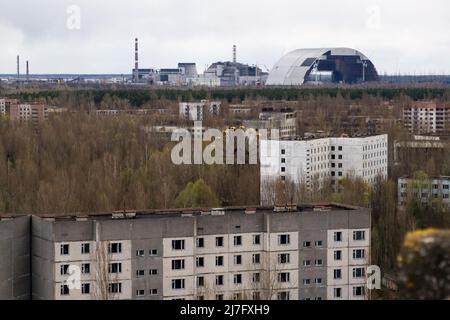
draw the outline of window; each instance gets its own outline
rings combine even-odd
[[[184,250],[185,246],[185,240],[172,240],[172,249],[175,250]]]
[[[238,246],[242,245],[242,237],[240,236],[234,236],[234,246]]]
[[[260,245],[261,241],[261,239],[260,235],[253,235],[253,244],[256,245]]]
[[[286,163],[286,158],[281,158],[281,163]]]
[[[61,285],[60,288],[60,294],[63,295],[69,295],[70,293],[69,294],[69,289],[68,285]]]
[[[353,240],[365,240],[365,231],[354,231],[353,234]]]
[[[113,253],[111,254],[120,253],[122,252],[122,247],[121,243],[112,243],[108,244],[108,253]]]
[[[141,289],[137,289],[139,290],[136,290],[136,296],[144,296],[145,294],[145,290]]]
[[[150,295],[157,295],[158,293],[157,289],[150,289],[149,292]]]
[[[310,279],[303,279],[303,285],[310,285],[311,282]]]
[[[89,254],[90,252],[90,244],[88,243],[83,243],[81,246],[81,253],[84,254]]]
[[[282,253],[284,254],[278,254],[278,263],[281,264],[286,264],[290,263],[290,254],[286,253]]]
[[[143,270],[136,270],[136,277],[141,277],[145,275],[145,271]]]
[[[224,238],[222,237],[216,237],[216,247],[223,247],[224,245]]]
[[[174,259],[176,260],[172,260],[172,270],[181,270],[185,268],[185,260],[183,259]]]
[[[242,263],[242,255],[235,255],[234,258],[234,264],[237,265],[241,265]]]
[[[342,149],[342,146],[338,146],[338,151],[342,151],[343,147]]]
[[[252,299],[255,300],[260,300],[261,298],[260,292],[256,292],[258,291],[252,293]]]
[[[342,155],[338,155],[338,159],[342,159],[344,157]]]
[[[68,270],[69,266],[68,264],[64,264],[66,265],[61,265],[60,268],[60,274],[62,275],[66,275],[68,274]]]
[[[289,272],[281,272],[283,273],[278,273],[278,282],[282,283],[289,282],[290,280],[290,276]]]
[[[204,238],[197,238],[196,243],[196,247],[199,248],[204,248]]]
[[[108,287],[109,294],[110,293],[121,293],[122,291],[122,284],[120,283],[110,283]]]
[[[121,273],[122,271],[122,264],[120,263],[110,263],[108,267],[108,272],[111,273]]]
[[[224,300],[224,295],[222,294],[217,294],[215,298],[217,299],[215,300]]]
[[[315,261],[315,265],[318,266],[322,266],[323,264],[323,260],[321,259],[316,259]]]
[[[337,242],[341,242],[342,240],[342,232],[334,232],[334,241]]]
[[[364,287],[362,286],[356,286],[358,287],[353,287],[353,296],[363,296],[364,294]]]
[[[252,256],[252,260],[253,264],[259,264],[260,262],[260,254],[253,254]]]
[[[365,269],[363,268],[353,268],[353,278],[361,278],[365,277]]]
[[[233,296],[233,300],[242,300],[242,294],[240,293],[234,293]]]
[[[309,260],[303,260],[303,266],[310,266],[311,265],[311,261]]]
[[[157,256],[158,254],[158,250],[156,249],[150,249],[149,251],[149,255],[152,256]]]
[[[62,244],[60,247],[60,254],[63,255],[69,255],[69,244]]]
[[[290,296],[288,291],[282,291],[277,293],[277,299],[280,300],[289,300],[289,296]]]
[[[315,278],[315,284],[322,284],[322,278]]]
[[[216,266],[223,266],[224,264],[224,257],[222,256],[216,256]]]
[[[303,247],[310,247],[311,246],[311,242],[309,241],[304,241],[303,243]]]
[[[172,289],[184,289],[185,287],[185,279],[176,279],[172,280]]]
[[[203,295],[199,295],[201,296],[197,296],[197,300],[201,301],[206,299],[204,297]]]
[[[89,263],[85,263],[80,266],[82,267],[81,270],[82,274],[90,274],[90,265]]]
[[[205,280],[203,276],[199,276],[198,278],[197,276],[197,287],[203,287],[205,284]]]
[[[224,276],[222,275],[217,275],[216,278],[216,285],[220,286],[224,285]]]
[[[285,167],[281,167],[281,172],[285,172],[286,170],[285,171],[286,168]]]
[[[144,250],[136,250],[136,256],[139,257],[143,257],[145,254]]]
[[[340,288],[334,288],[334,297],[337,298],[341,298],[342,296],[342,289]]]
[[[281,149],[281,154],[284,155],[285,153],[285,149]]]
[[[342,279],[342,270],[340,269],[334,269],[334,279]]]
[[[356,249],[354,250],[353,251],[353,259],[363,259],[365,256],[365,250],[363,249]]]
[[[286,245],[290,244],[290,235],[286,234],[283,234],[278,236],[278,241],[279,245]]]
[[[318,247],[322,247],[323,245],[323,241],[319,240],[317,241],[315,241],[315,246]]]
[[[255,283],[259,283],[260,281],[260,273],[253,273],[252,276],[252,282]]]
[[[199,267],[204,267],[204,257],[197,257],[196,260],[196,267],[201,268]]]
[[[81,283],[81,288],[82,294],[90,294],[90,284],[88,283],[83,283],[82,285]]]
[[[149,272],[150,275],[157,275],[158,274],[158,270],[156,269],[150,269]]]
[[[235,274],[234,277],[234,284],[242,284],[242,274]]]
[[[342,259],[342,252],[341,250],[338,250],[334,251],[334,260],[336,260],[337,261]]]
[[[335,151],[335,146],[331,146],[331,151]]]

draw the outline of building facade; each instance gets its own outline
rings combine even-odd
[[[0,216],[0,300],[27,300],[31,298],[31,270],[30,255],[31,251],[30,244],[30,218],[27,216],[20,216],[14,217]]]
[[[198,121],[202,121],[206,115],[213,116],[217,116],[220,114],[221,102],[217,101],[211,101],[203,100],[199,102],[183,102],[179,103],[179,113],[180,117],[187,120]]]
[[[441,176],[439,177],[430,178],[423,181],[419,181],[408,177],[402,177],[398,179],[398,207],[405,207],[409,199],[413,199],[415,198],[423,203],[430,203],[435,200],[439,200],[446,204],[450,207],[450,176]]]
[[[6,99],[0,99],[0,116],[5,116],[6,114]]]
[[[403,107],[403,121],[404,125],[411,133],[420,134],[441,134],[446,132],[450,132],[450,104],[420,101],[418,102],[414,102],[411,106]]]
[[[25,248],[16,254],[31,254],[32,285],[27,285],[25,291],[35,299],[59,300],[90,299],[180,299],[194,300],[211,299],[277,299],[281,300],[312,299],[367,299],[366,273],[370,255],[370,209],[333,204],[283,207],[227,208],[198,210],[137,212],[98,214],[83,216],[66,216],[26,217],[30,228],[31,248]],[[0,284],[11,283],[11,275],[1,273]],[[2,245],[0,253],[3,257],[7,248]],[[31,270],[24,268],[25,280]],[[14,298],[8,290],[7,297]]]
[[[273,110],[260,112],[258,120],[244,120],[242,125],[246,128],[252,128],[258,131],[258,130],[263,129],[267,130],[268,139],[274,138],[276,137],[271,137],[271,129],[275,129],[278,130],[278,137],[281,139],[291,139],[297,137],[297,112],[292,110],[284,110],[282,109],[277,111]]]
[[[321,183],[326,179],[331,179],[332,182],[347,177],[359,177],[368,183],[375,183],[377,176],[387,177],[388,161],[388,135],[383,135],[364,137],[338,137],[304,140],[261,140],[260,145],[260,158],[261,164],[260,168],[261,176],[261,202],[265,203],[271,198],[267,193],[268,186],[277,180],[288,181],[298,184],[303,184],[310,188],[315,183]]]
[[[44,121],[48,119],[48,107],[44,105],[38,104],[17,104],[15,105],[11,105],[9,110],[10,114],[10,119],[14,121],[31,121],[37,123]]]

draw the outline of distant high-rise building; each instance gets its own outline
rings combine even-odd
[[[403,107],[403,121],[404,125],[411,133],[420,134],[435,134],[450,133],[450,103],[430,102],[418,101],[420,102],[414,102],[409,106]]]
[[[198,121],[202,121],[206,114],[213,116],[218,116],[220,112],[221,102],[214,101],[203,100],[199,102],[183,102],[179,103],[179,113],[180,117],[189,120]]]

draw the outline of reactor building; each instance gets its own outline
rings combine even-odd
[[[350,84],[371,81],[378,81],[379,77],[376,69],[373,63],[363,54],[357,50],[349,48],[319,48],[315,49],[300,49],[290,52],[285,55],[274,65],[267,78],[266,85],[281,86],[285,85],[290,86],[301,85],[307,83],[346,83]]]

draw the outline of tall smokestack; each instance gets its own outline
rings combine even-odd
[[[21,56],[17,55],[17,79],[21,78],[20,77],[20,57]]]
[[[136,38],[135,41],[135,68],[134,81],[137,82],[138,82],[139,73],[138,70],[139,66],[138,59],[138,38]]]
[[[28,83],[29,79],[29,62],[27,59],[26,64],[26,80]]]
[[[236,49],[237,49],[236,45],[233,45],[233,62],[235,63],[237,62],[236,53]]]

